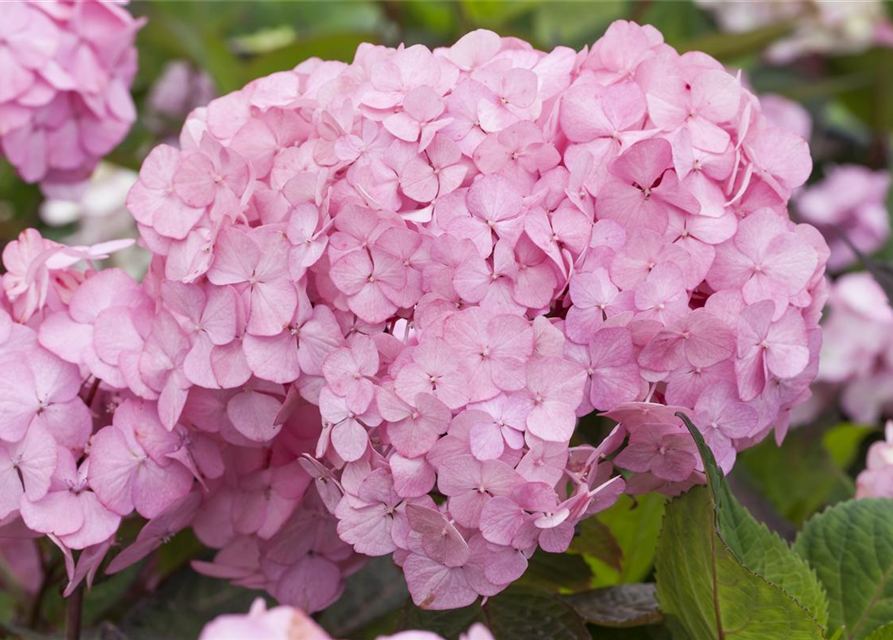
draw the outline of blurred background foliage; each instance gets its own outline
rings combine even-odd
[[[578,49],[597,40],[612,21],[622,18],[655,25],[679,51],[702,50],[741,73],[758,93],[778,93],[802,104],[813,118],[814,183],[833,164],[854,163],[877,169],[889,168],[893,126],[893,47],[840,55],[804,55],[787,64],[769,64],[764,49],[793,32],[796,22],[782,20],[742,33],[721,32],[713,15],[695,2],[608,0],[598,1],[389,0],[325,1],[213,1],[135,0],[129,8],[149,20],[138,36],[140,63],[133,91],[140,115],[128,138],[107,160],[136,172],[153,145],[176,136],[186,114],[159,114],[152,106],[152,89],[174,61],[205,71],[218,95],[238,89],[252,79],[292,67],[311,56],[349,61],[359,43],[448,45],[473,28],[486,28],[524,39],[545,51],[561,44]],[[786,537],[822,507],[854,496],[854,476],[861,470],[868,444],[881,437],[879,425],[854,426],[830,411],[811,427],[794,430],[780,448],[771,439],[744,453],[730,480],[737,496],[761,520]],[[190,535],[179,535],[148,563],[101,583],[86,596],[85,627],[105,622],[89,635],[98,638],[141,638],[194,637],[201,625],[219,612],[245,610],[253,595],[182,570],[199,547]],[[665,499],[653,494],[636,500],[626,496],[610,510],[586,522],[568,555],[537,554],[524,581],[558,594],[650,579]],[[378,559],[352,579],[344,598],[320,619],[338,637],[365,638],[392,629],[401,619],[406,593],[391,564]],[[28,226],[38,227],[47,237],[64,238],[76,230],[76,222],[50,227],[40,218],[43,199],[38,187],[26,184],[0,159],[0,244],[7,242]],[[597,638],[663,638],[657,627],[598,632]],[[0,592],[0,632],[12,609],[13,595]],[[42,606],[61,615],[62,600],[49,588]],[[146,600],[146,576],[161,589]],[[893,242],[879,253],[893,261]],[[886,11],[893,17],[893,1],[886,1]]]

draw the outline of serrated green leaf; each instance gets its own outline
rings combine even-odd
[[[816,620],[827,608],[822,590],[812,572],[781,539],[757,522],[735,500],[701,434],[686,416],[679,413],[696,442],[704,464],[707,486],[694,488],[668,505],[658,548],[657,571],[658,601],[672,631],[687,640],[786,638],[790,640],[817,640],[822,637],[822,627]],[[795,592],[797,601],[776,582]],[[772,577],[773,583],[758,571]]]
[[[890,623],[878,628],[868,636],[867,640],[893,640],[893,622]]]
[[[821,640],[822,630],[809,613],[781,590],[742,565],[716,532],[713,506],[707,487],[697,487],[668,505],[658,549],[656,572],[660,608],[675,638],[682,640],[715,640],[719,638],[742,640],[764,640],[768,638],[784,638],[788,640]]]
[[[844,627],[844,637],[850,640],[857,640],[868,637],[875,629],[893,620],[893,500],[879,498],[845,502],[830,508],[809,520],[795,542],[795,549],[815,570],[829,597],[829,618],[830,628]]]
[[[592,640],[583,620],[571,606],[557,597],[539,590],[518,586],[513,586],[489,600],[486,606],[486,620],[491,632],[496,640]]]
[[[683,420],[694,438],[707,471],[708,487],[714,500],[718,534],[743,565],[782,590],[810,612],[821,627],[825,627],[828,620],[828,604],[824,590],[815,573],[805,561],[780,537],[754,518],[733,496],[709,448],[704,441],[700,432],[685,415],[681,415]]]
[[[656,591],[654,583],[638,583],[606,587],[585,592],[563,596],[563,600],[571,604],[587,623],[605,627],[624,628],[658,624],[663,621],[656,598]]]

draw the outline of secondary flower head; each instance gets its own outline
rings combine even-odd
[[[847,241],[863,253],[870,254],[882,247],[890,235],[889,215],[885,203],[890,186],[890,174],[886,171],[874,171],[858,165],[842,165],[832,169],[823,181],[802,191],[796,198],[796,211],[804,221],[816,226],[828,241],[831,253],[828,263],[828,268],[838,271],[850,266],[857,259]]]
[[[4,20],[0,30],[0,74],[4,79],[0,92],[0,149],[25,181],[42,183],[45,189],[80,181],[88,177],[99,160],[121,142],[135,119],[136,113],[129,91],[136,70],[137,54],[134,45],[135,35],[142,23],[131,16],[120,3],[107,0],[51,1],[17,0],[4,4]]]

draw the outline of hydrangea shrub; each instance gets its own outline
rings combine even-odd
[[[413,599],[421,608],[452,609],[498,593],[524,573],[533,551],[564,552],[581,520],[612,505],[622,493],[679,492],[703,481],[703,467],[676,411],[690,414],[726,472],[739,451],[773,433],[780,440],[816,373],[828,247],[814,227],[790,222],[786,203],[812,170],[806,141],[769,122],[756,97],[714,59],[700,53],[677,54],[651,26],[619,21],[591,49],[539,52],[523,41],[480,30],[445,48],[360,46],[352,64],[314,59],[258,80],[191,113],[176,147],[163,144],[149,153],[127,203],[154,258],[141,284],[117,269],[79,271],[73,265],[118,247],[65,248],[28,231],[4,251],[5,312],[0,315],[0,467],[4,472],[0,516],[50,537],[71,556],[68,590],[93,575],[114,541],[120,521],[134,512],[148,520],[135,542],[111,560],[110,573],[136,562],[186,526],[217,553],[213,562],[194,562],[196,570],[269,592],[280,602],[314,612],[332,604],[364,557],[390,555],[403,570]],[[579,418],[597,412],[617,426],[601,441],[574,432]]]

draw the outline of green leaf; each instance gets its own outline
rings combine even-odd
[[[862,499],[839,504],[810,519],[796,540],[795,549],[815,570],[829,595],[829,618],[830,628],[844,627],[844,637],[850,640],[865,638],[875,629],[893,620],[893,499]]]
[[[753,519],[735,500],[700,433],[683,414],[679,414],[692,434],[703,460],[708,485],[691,490],[668,505],[658,548],[656,572],[659,603],[673,633],[687,640],[712,640],[720,638],[744,640],[782,637],[788,640],[817,640],[823,637],[817,617],[822,618],[828,604],[814,574],[781,539]],[[780,585],[790,589],[799,601],[784,591]],[[769,577],[759,575],[758,569]]]
[[[395,610],[399,610],[406,600],[408,594],[402,574],[395,566],[390,558],[380,557],[373,559],[358,572],[348,578],[345,591],[337,601],[322,612],[318,621],[334,638],[351,637],[356,630],[377,619]]]
[[[623,551],[609,527],[594,516],[585,520],[578,526],[578,530],[570,545],[570,550],[581,554],[585,557],[597,558],[619,573],[623,568]]]
[[[573,607],[556,596],[542,590],[527,586],[513,585],[506,590],[489,599],[483,608],[478,603],[462,609],[442,611],[431,611],[419,609],[408,602],[399,626],[400,630],[424,630],[438,634],[449,640],[455,640],[477,621],[488,627],[496,640],[592,640],[583,620]]]
[[[553,592],[574,592],[588,589],[592,587],[593,574],[585,559],[580,555],[551,553],[538,549],[528,561],[528,567],[519,583]]]
[[[423,630],[438,634],[447,640],[455,640],[474,623],[483,621],[483,614],[479,602],[460,609],[446,610],[424,610],[414,606],[411,600],[407,600],[403,615],[397,628],[398,631],[413,630]]]
[[[486,622],[496,640],[592,640],[582,619],[571,606],[557,597],[534,589],[518,586],[513,586],[489,600],[486,606]]]
[[[620,572],[613,566],[614,562],[607,563],[596,554],[585,554],[586,558],[595,575],[593,587],[609,586],[620,583],[630,583],[641,582],[648,577],[653,565],[666,499],[661,494],[653,493],[635,497],[623,495],[612,507],[592,518],[606,525],[621,549]]]
[[[225,613],[246,612],[254,599],[265,594],[228,584],[218,579],[202,576],[189,567],[185,567],[166,581],[161,588],[130,606],[128,613],[119,626],[129,640],[179,640],[198,637],[202,627],[212,619]]]
[[[893,640],[893,622],[890,623],[878,628],[867,637],[867,640]]]
[[[715,461],[711,450],[704,441],[699,431],[686,416],[682,415],[683,420],[694,438],[707,471],[709,489],[716,507],[717,529],[720,536],[741,563],[747,568],[781,589],[809,611],[821,627],[825,627],[828,619],[828,604],[823,588],[813,570],[788,544],[763,524],[754,519],[746,509],[739,504],[732,494]]]
[[[574,607],[587,623],[608,627],[618,627],[622,628],[658,624],[663,621],[656,598],[655,584],[650,583],[637,583],[601,588],[586,592],[564,596],[563,599]]]

